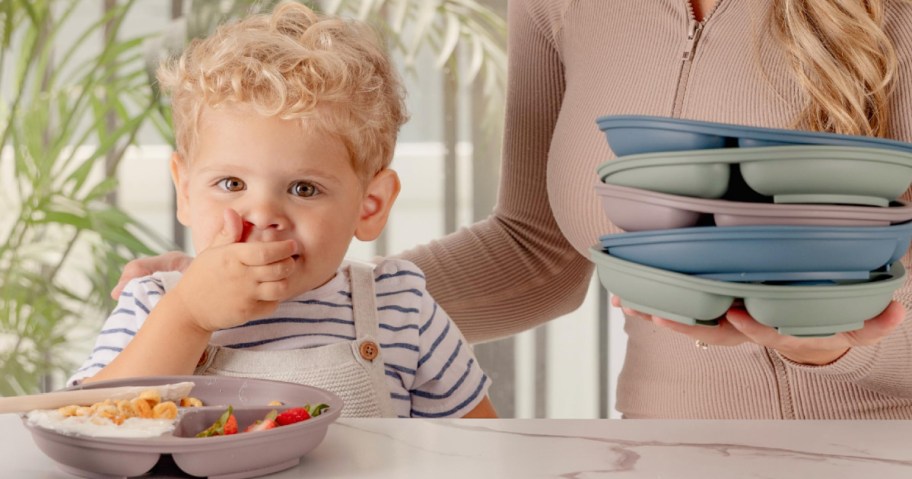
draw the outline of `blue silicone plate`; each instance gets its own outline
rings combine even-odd
[[[759,226],[700,227],[612,234],[600,237],[600,246],[613,256],[642,265],[719,280],[748,282],[787,281],[868,280],[871,272],[883,268],[900,259],[909,247],[912,236],[912,222],[884,227]]]
[[[732,147],[780,146],[801,144],[834,145],[883,148],[912,153],[912,144],[893,140],[860,136],[843,135],[828,133],[746,126],[693,120],[634,115],[618,115],[598,117],[597,124],[606,136],[609,144],[616,156],[666,151],[705,149]]]

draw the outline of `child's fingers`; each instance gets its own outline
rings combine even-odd
[[[259,282],[275,281],[283,279],[288,277],[294,269],[295,262],[291,257],[287,257],[279,261],[264,265],[249,267],[249,273],[250,277]]]
[[[214,239],[210,247],[220,246],[239,242],[242,238],[243,232],[243,221],[239,215],[232,209],[228,208],[223,211],[223,224],[221,229]]]
[[[235,245],[240,262],[247,266],[260,266],[275,263],[286,259],[290,259],[292,255],[297,254],[297,243],[293,240],[286,240],[282,241],[268,242],[246,243]]]
[[[260,302],[272,302],[283,301],[288,299],[289,284],[287,279],[281,279],[283,280],[262,282],[256,286],[256,295]]]

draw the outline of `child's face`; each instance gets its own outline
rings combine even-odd
[[[369,204],[365,189],[350,162],[347,151],[338,139],[306,130],[300,122],[267,117],[239,108],[207,110],[202,120],[194,155],[188,162],[175,159],[172,166],[178,189],[178,217],[183,224],[191,229],[194,248],[198,254],[209,247],[222,228],[224,210],[231,208],[242,218],[245,226],[242,241],[252,242],[294,239],[298,252],[291,281],[294,296],[319,286],[331,278],[341,262]]]

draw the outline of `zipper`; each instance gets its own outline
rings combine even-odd
[[[686,91],[686,85],[689,78],[694,56],[705,24],[718,8],[723,0],[717,0],[715,4],[708,14],[704,17],[702,21],[697,21],[693,10],[693,6],[690,0],[684,0],[687,8],[688,20],[687,38],[682,53],[678,81],[673,104],[672,117],[679,118],[680,116]]]
[[[781,419],[796,419],[796,414],[793,401],[791,387],[786,368],[784,362],[776,356],[772,349],[763,347],[773,369],[776,383],[776,392],[779,402],[779,411],[781,415]]]
[[[703,22],[698,22],[692,17],[689,21],[687,37],[687,42],[686,42],[682,57],[682,62],[692,62],[693,56],[703,28]]]

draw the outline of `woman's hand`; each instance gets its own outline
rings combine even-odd
[[[881,314],[865,322],[862,329],[819,338],[800,338],[781,334],[774,328],[760,324],[741,307],[732,307],[715,327],[685,325],[671,320],[643,313],[627,308],[622,308],[626,315],[649,321],[688,336],[707,345],[726,346],[733,346],[746,342],[750,342],[776,350],[785,357],[797,363],[812,365],[825,365],[834,362],[843,356],[851,347],[872,345],[877,343],[892,332],[905,318],[905,307],[893,300]],[[612,296],[612,304],[620,308],[620,298]]]
[[[143,258],[134,259],[127,263],[116,285],[111,292],[111,297],[115,300],[119,299],[121,293],[128,282],[133,279],[153,274],[153,273],[163,271],[185,271],[192,262],[193,258],[180,251],[171,251],[161,255]]]

